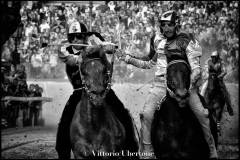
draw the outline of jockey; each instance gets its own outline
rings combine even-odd
[[[79,44],[94,45],[96,46],[89,47],[73,45],[64,45],[60,47],[58,52],[58,56],[66,65],[66,72],[69,80],[72,85],[74,90],[67,103],[63,111],[62,116],[59,123],[58,128],[56,139],[56,148],[58,155],[60,159],[70,159],[71,157],[70,126],[76,107],[80,100],[82,91],[82,82],[79,71],[79,66],[82,61],[82,54],[86,53],[90,50],[87,49],[94,48],[99,49],[99,46],[103,48],[108,53],[112,52],[113,54],[114,49],[112,45],[102,45],[104,40],[100,34],[96,32],[88,32],[87,28],[84,24],[79,22],[75,20],[69,25],[68,30],[68,43]],[[128,110],[125,109],[122,103],[115,94],[111,88],[106,97],[106,102],[110,106],[114,106],[112,110],[116,116],[121,122],[126,122],[122,124],[131,124],[133,120],[128,118],[127,114],[129,114]],[[134,130],[125,125],[127,131],[130,135],[134,135]],[[129,138],[134,138],[132,137],[126,137]]]
[[[142,152],[151,152],[153,151],[151,143],[150,132],[154,112],[159,103],[159,100],[162,100],[166,93],[166,83],[165,85],[166,71],[167,63],[172,60],[177,58],[178,59],[184,60],[190,64],[191,68],[191,86],[190,91],[189,104],[194,114],[195,114],[201,125],[204,133],[205,138],[209,146],[210,150],[210,158],[218,158],[214,140],[210,130],[210,122],[208,116],[208,110],[204,108],[197,93],[198,93],[198,86],[201,79],[200,58],[202,54],[202,50],[197,40],[195,40],[192,36],[185,33],[180,33],[179,30],[180,28],[179,19],[175,11],[168,11],[163,13],[160,19],[160,31],[161,33],[153,35],[150,41],[150,52],[148,56],[142,57],[138,57],[125,54],[121,51],[117,52],[119,59],[124,61],[128,64],[131,64],[139,68],[148,69],[153,68],[155,65],[157,69],[155,75],[153,86],[148,95],[148,97],[144,105],[142,113],[140,114],[141,124],[142,147]]]
[[[217,74],[222,91],[224,95],[224,97],[226,101],[227,108],[229,115],[233,116],[233,111],[231,103],[230,96],[228,92],[224,82],[223,79],[226,74],[226,68],[225,68],[223,60],[220,58],[220,54],[219,50],[212,52],[211,57],[211,58],[207,60],[205,65],[206,71],[206,76],[213,74]],[[204,96],[208,84],[208,80],[206,80],[206,81],[203,85],[201,92],[201,95]]]

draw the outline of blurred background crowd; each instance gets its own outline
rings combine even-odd
[[[86,24],[90,30],[100,32],[106,40],[121,45],[121,48],[132,51],[137,54],[147,54],[149,50],[149,39],[154,32],[159,32],[158,19],[163,12],[170,9],[176,10],[181,17],[182,31],[194,33],[200,42],[203,48],[203,62],[209,57],[211,52],[221,47],[222,51],[222,56],[229,72],[236,69],[238,65],[238,40],[239,24],[238,1],[112,1],[108,2],[104,1],[100,4],[93,4],[93,2],[85,1],[85,3],[70,2],[62,3],[60,1],[45,3],[34,1],[31,4],[27,3],[23,5],[20,11],[23,28],[21,40],[17,50],[20,55],[20,63],[26,67],[27,77],[30,78],[52,79],[66,78],[64,68],[64,64],[60,62],[57,56],[57,47],[51,44],[59,43],[67,38],[67,32],[66,28],[68,24],[77,19]],[[144,72],[139,69],[116,62],[114,76],[116,81],[132,81],[136,82],[144,80],[148,76],[143,74]],[[11,52],[15,51],[14,41],[11,37],[4,45],[1,58],[7,61],[11,60]]]
[[[1,61],[5,66],[1,67],[2,89],[2,94],[6,96],[41,96],[42,88],[34,84],[27,85],[26,79],[66,79],[65,68],[63,63],[58,59],[57,46],[51,44],[58,44],[62,41],[67,39],[67,27],[75,18],[87,25],[89,30],[99,32],[106,40],[117,44],[129,52],[134,51],[134,54],[140,54],[144,55],[148,53],[150,37],[155,33],[160,33],[159,28],[158,19],[162,13],[170,9],[176,10],[181,18],[181,31],[186,32],[193,33],[200,43],[203,49],[202,65],[210,56],[211,52],[217,49],[221,49],[221,57],[224,61],[229,74],[227,80],[230,82],[238,82],[239,36],[239,14],[238,1],[98,1],[80,1],[81,3],[74,1],[26,1],[22,6],[20,10],[22,29],[20,43],[16,43],[13,36],[3,45],[1,53]],[[149,74],[153,74],[154,71],[148,72],[123,63],[116,61],[114,67],[113,82],[129,82],[140,83],[148,81]],[[20,63],[15,67],[11,64],[14,56],[19,56]],[[5,109],[7,119],[16,119],[17,115],[8,114],[8,109]],[[7,106],[15,102],[8,102]]]

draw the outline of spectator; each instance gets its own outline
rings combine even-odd
[[[188,32],[192,32],[197,36],[201,43],[207,51],[206,54],[210,54],[210,51],[215,49],[214,46],[217,41],[222,41],[227,44],[232,43],[234,37],[234,43],[238,41],[238,2],[236,1],[227,2],[223,1],[189,2],[185,1],[179,2],[164,2],[160,1],[156,2],[147,2],[143,1],[129,2],[112,1],[107,3],[108,9],[103,11],[94,6],[93,10],[92,25],[93,26],[92,30],[98,32],[104,32],[106,40],[110,40],[114,43],[119,43],[119,32],[120,34],[122,43],[128,44],[129,39],[134,40],[130,42],[136,42],[140,40],[145,36],[149,37],[154,32],[158,32],[159,28],[157,18],[163,12],[169,8],[176,10],[181,16],[182,29]],[[61,4],[60,6],[36,5],[30,10],[26,5],[23,5],[20,11],[24,25],[24,34],[23,43],[24,41],[23,54],[26,53],[31,57],[32,52],[38,52],[38,48],[45,47],[50,43],[59,43],[66,38],[66,24],[71,23],[77,15],[80,20],[86,24],[90,24],[90,18],[86,11],[89,8],[85,5],[80,6],[76,3],[72,5]],[[11,45],[7,44],[11,53],[14,47],[13,42]],[[137,44],[142,49],[147,45],[143,44]],[[121,15],[120,24],[117,18]],[[60,61],[56,67],[62,66],[61,65]],[[7,48],[5,53],[8,53]],[[29,49],[34,50],[34,51],[27,50]],[[234,59],[236,57],[230,56]],[[142,24],[139,22],[145,22]],[[129,44],[130,46],[134,44]],[[6,55],[10,54],[1,54]]]

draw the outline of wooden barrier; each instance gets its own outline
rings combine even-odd
[[[37,101],[48,102],[52,102],[53,100],[52,98],[46,97],[20,97],[6,96],[1,99],[1,101],[11,101],[26,102]],[[42,117],[42,109],[40,109],[37,115],[33,115],[31,119],[30,120],[31,126],[34,126],[34,118],[37,118],[37,124],[43,125],[44,123],[44,121]],[[23,127],[23,117],[24,119],[23,112],[24,112],[22,108],[20,107],[18,112],[18,116],[16,120],[16,123],[17,127]],[[30,105],[28,109],[27,107],[28,112],[28,116],[26,117],[30,117]],[[34,117],[35,116],[37,117]]]
[[[26,101],[24,102],[29,101],[41,101],[45,102],[43,101],[48,102],[52,102],[52,98],[46,97],[19,97],[7,96],[5,97],[4,97],[0,100],[3,101],[22,101],[22,102]]]

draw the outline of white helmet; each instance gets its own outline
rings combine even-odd
[[[68,30],[68,34],[77,33],[86,33],[87,32],[87,28],[85,24],[81,23],[76,20],[75,20],[69,25]]]
[[[68,27],[68,41],[71,42],[74,38],[74,36],[79,36],[83,35],[88,36],[94,35],[98,37],[101,41],[104,41],[104,39],[101,35],[100,33],[96,32],[88,32],[87,26],[85,24],[78,22],[80,21],[74,20]]]
[[[171,10],[169,11],[167,11],[162,14],[160,20],[160,22],[165,21],[173,22],[177,24],[179,24],[179,17],[176,12],[177,11]]]
[[[177,31],[180,27],[180,21],[179,17],[176,12],[177,11],[171,10],[169,11],[167,11],[162,14],[159,21],[160,23],[160,29],[161,33],[163,32],[161,27],[161,23],[164,22],[172,22],[174,23],[176,28],[177,28]]]
[[[219,55],[217,51],[213,51],[215,52],[212,52],[211,57],[218,57]]]

